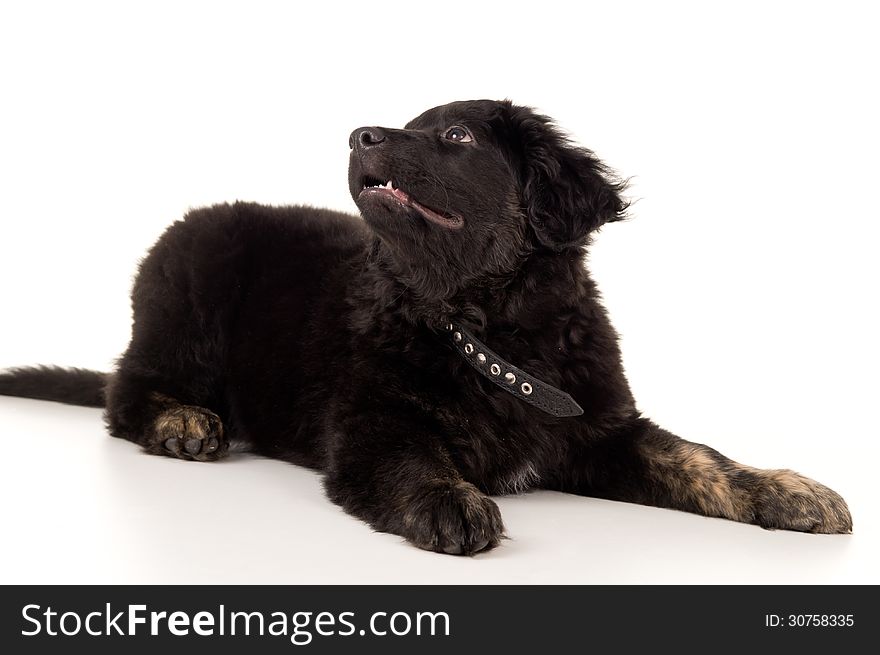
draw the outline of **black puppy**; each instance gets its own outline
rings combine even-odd
[[[239,203],[196,210],[167,230],[141,265],[133,290],[134,325],[131,343],[112,374],[47,368],[19,369],[0,376],[0,393],[105,406],[110,433],[142,445],[149,452],[205,462],[225,457],[232,442],[242,442],[258,453],[323,470],[330,498],[377,529],[401,535],[421,548],[464,555],[497,545],[504,531],[498,508],[488,495],[542,488],[671,508],[775,528],[826,533],[850,532],[851,518],[843,498],[824,486],[788,470],[760,470],[738,464],[706,446],[682,440],[639,415],[623,372],[616,336],[583,263],[591,232],[625,212],[622,187],[590,151],[571,145],[545,117],[509,102],[471,101],[430,109],[401,129],[365,127],[352,132],[349,189],[363,217],[304,207],[270,207]]]

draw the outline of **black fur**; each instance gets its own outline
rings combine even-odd
[[[63,368],[52,366],[40,366],[28,368],[15,368],[0,374],[0,394],[11,395],[36,399],[57,401],[75,405],[103,407],[105,403],[104,390],[108,374],[79,368]]]
[[[497,544],[503,532],[500,514],[488,495],[547,488],[674,508],[780,528],[822,532],[847,532],[852,524],[844,501],[833,491],[789,471],[761,471],[736,464],[708,447],[683,441],[640,417],[623,373],[616,337],[583,262],[591,231],[625,213],[622,186],[590,151],[572,145],[544,116],[509,102],[471,101],[430,109],[402,129],[360,128],[351,135],[350,189],[363,218],[320,209],[235,203],[193,211],[166,231],[142,264],[133,291],[134,326],[131,343],[106,387],[106,418],[111,433],[143,445],[150,452],[203,461],[225,456],[231,441],[243,441],[258,453],[323,470],[329,497],[376,529],[400,534],[420,547],[451,553],[472,553]],[[445,344],[443,327],[449,320],[464,324],[505,359],[571,394],[586,412],[577,418],[554,418],[508,394],[481,377]],[[79,371],[66,374],[20,371],[0,377],[0,393],[96,403],[102,378]],[[404,192],[363,188],[390,179]]]

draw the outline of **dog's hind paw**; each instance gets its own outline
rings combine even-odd
[[[228,455],[228,443],[225,437],[222,423],[219,417],[211,411],[201,407],[188,405],[178,405],[167,409],[158,415],[153,425],[153,435],[146,449],[155,454],[162,454],[183,459],[202,461],[212,461]]]

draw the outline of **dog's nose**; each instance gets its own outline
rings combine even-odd
[[[349,144],[350,148],[355,148],[359,150],[363,150],[380,144],[385,141],[386,137],[381,128],[375,127],[361,127],[354,130],[350,135]]]

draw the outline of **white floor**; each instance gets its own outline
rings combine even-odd
[[[144,455],[131,443],[110,438],[103,429],[100,410],[0,397],[0,432],[4,446],[4,473],[0,478],[4,522],[0,576],[1,583],[772,583],[880,582],[877,571],[878,533],[870,497],[849,494],[857,529],[852,536],[823,536],[764,531],[756,527],[675,512],[547,492],[498,499],[510,536],[497,550],[469,559],[423,552],[390,535],[377,534],[324,499],[318,474],[283,463],[240,454],[220,463],[202,464]]]

